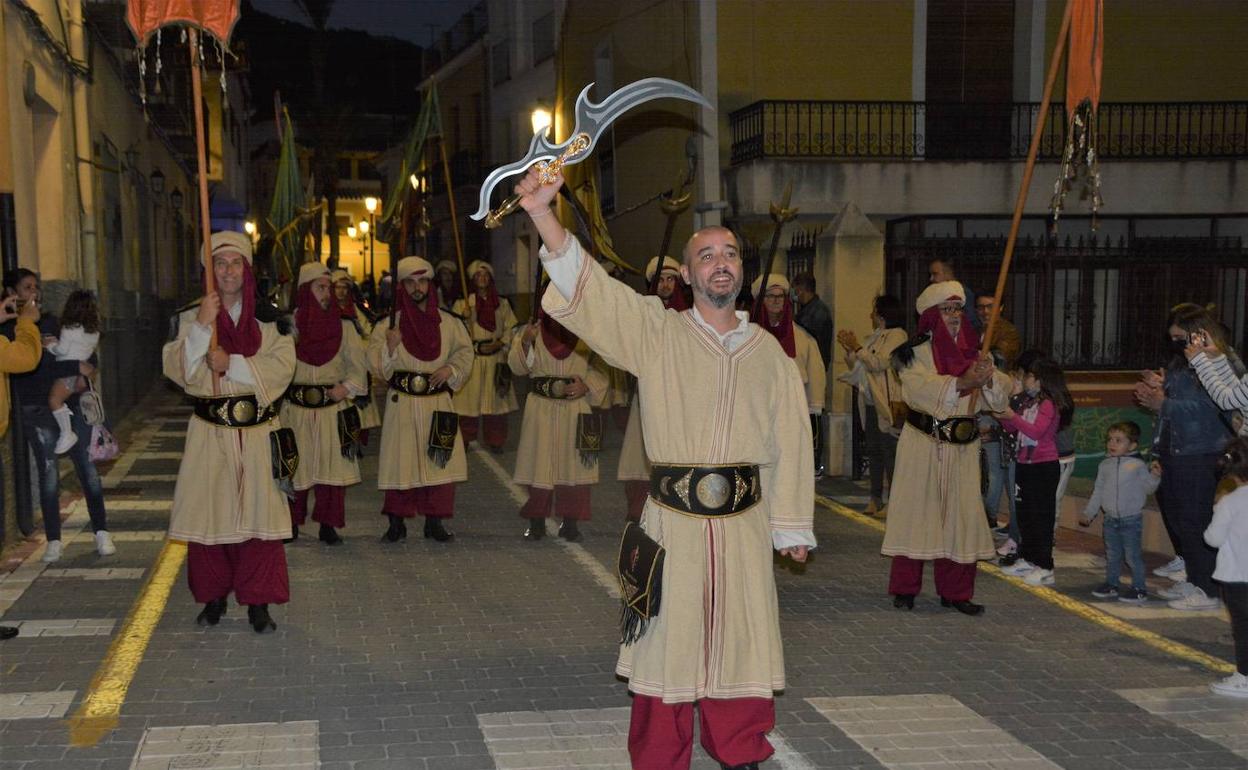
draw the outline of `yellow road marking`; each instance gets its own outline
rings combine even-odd
[[[146,582],[123,624],[121,631],[111,644],[93,679],[81,704],[68,721],[71,745],[77,747],[93,746],[118,724],[120,712],[128,690],[153,633],[164,611],[169,596],[187,552],[186,543],[177,541],[166,541]]]
[[[1048,587],[1028,585],[1023,579],[1004,574],[997,565],[980,562],[979,569],[1058,607],[1106,629],[1137,640],[1167,654],[1204,667],[1218,673],[1228,674],[1236,672],[1235,666],[1231,663],[1127,622],[1081,601],[1072,598]],[[816,503],[846,518],[881,532],[886,529],[883,522],[855,511],[827,497],[816,495]]]

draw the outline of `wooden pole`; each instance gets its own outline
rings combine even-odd
[[[988,352],[998,318],[1014,250],[1043,131],[1047,118],[1053,88],[1067,42],[1073,13],[1074,0],[1067,0],[1062,20],[1043,91],[1035,128],[1030,144],[1023,175],[994,295],[994,303],[982,342],[981,352]]]
[[[197,157],[197,170],[200,213],[201,240],[205,267],[205,296],[212,294],[215,290],[214,271],[210,244],[211,228],[208,187],[207,162],[203,118],[201,72],[202,63],[199,54],[199,39],[198,30],[193,26],[188,29],[188,43],[190,51],[192,91]],[[215,350],[217,346],[216,324],[213,323],[209,351]],[[212,380],[214,394],[218,393],[220,375],[214,372]]]
[[[461,295],[467,309],[468,293],[468,288],[464,258],[458,223],[454,192],[449,163],[447,156],[444,136],[440,136],[438,142],[447,190],[451,222],[456,251],[461,288]]]

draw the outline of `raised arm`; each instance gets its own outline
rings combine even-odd
[[[1217,405],[1223,409],[1248,409],[1248,375],[1238,382],[1227,357],[1223,355],[1212,359],[1202,352],[1191,359],[1191,364],[1195,370],[1203,386]]]

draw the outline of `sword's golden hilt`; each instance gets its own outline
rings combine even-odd
[[[539,172],[541,184],[552,184],[564,166],[576,161],[590,146],[590,137],[583,133],[574,138],[560,156],[551,161],[539,161],[535,166]],[[517,194],[510,197],[498,208],[488,213],[484,220],[485,228],[494,229],[500,226],[503,218],[514,211],[519,207],[521,196]]]

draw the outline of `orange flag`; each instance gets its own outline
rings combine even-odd
[[[1068,123],[1061,175],[1056,184],[1051,207],[1055,221],[1060,214],[1066,194],[1082,178],[1083,186],[1081,197],[1089,199],[1095,227],[1097,213],[1102,203],[1096,145],[1097,135],[1096,118],[1100,100],[1103,63],[1103,0],[1073,0],[1067,64],[1066,105]]]
[[[216,37],[223,45],[228,42],[234,25],[239,18],[239,0],[127,0],[127,22],[141,45],[145,44],[149,36],[162,27],[169,25],[189,25],[194,26]]]

